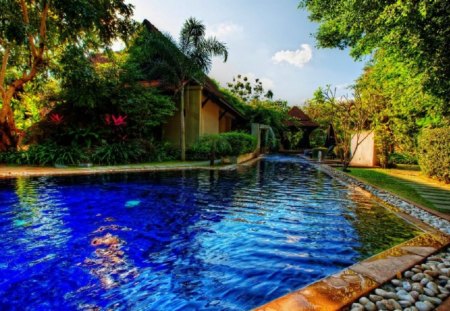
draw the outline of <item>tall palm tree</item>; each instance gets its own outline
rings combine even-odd
[[[185,105],[184,98],[186,85],[193,80],[202,83],[207,73],[211,68],[213,56],[222,56],[225,63],[228,56],[228,52],[225,44],[219,41],[214,37],[206,37],[206,30],[202,22],[194,18],[188,18],[181,29],[179,43],[172,39],[169,35],[160,33],[149,21],[143,21],[148,31],[141,38],[136,40],[136,44],[141,46],[134,54],[139,54],[138,57],[141,69],[146,78],[157,79],[175,88],[175,94],[180,96],[180,136],[181,160],[185,161],[186,148],[185,125]]]

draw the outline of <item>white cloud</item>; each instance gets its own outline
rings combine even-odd
[[[277,64],[284,62],[286,62],[297,67],[301,68],[312,59],[312,48],[307,44],[302,44],[300,49],[294,51],[288,50],[284,50],[276,52],[272,58],[273,62]]]
[[[208,36],[213,36],[222,39],[232,36],[238,35],[243,33],[243,27],[239,25],[232,22],[227,22],[216,25],[214,25],[206,27]]]

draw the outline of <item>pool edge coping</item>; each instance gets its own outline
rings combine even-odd
[[[222,166],[182,165],[167,166],[161,165],[147,165],[143,164],[142,166],[130,167],[102,166],[91,168],[84,168],[80,167],[66,168],[42,167],[18,167],[11,167],[12,171],[8,171],[7,167],[0,167],[0,169],[3,168],[5,172],[0,171],[0,179],[10,179],[22,177],[60,176],[73,176],[92,175],[109,174],[132,173],[157,172],[166,171],[200,170],[213,171],[224,171],[235,170],[237,167],[236,163]],[[16,172],[13,171],[16,168]]]
[[[405,271],[424,261],[434,254],[450,246],[450,235],[445,233],[415,217],[404,212],[370,191],[362,188],[356,184],[352,183],[329,171],[337,171],[336,169],[325,164],[311,162],[307,157],[299,156],[317,169],[334,179],[371,196],[381,205],[390,210],[406,221],[411,223],[424,232],[409,240],[354,264],[349,267],[268,302],[251,310],[254,311],[284,311],[309,310],[313,311],[320,310],[341,310],[347,308],[360,297],[364,296],[394,278],[400,276]],[[367,183],[352,176],[346,175],[350,179],[356,180],[363,184]],[[429,211],[411,202],[407,201],[418,208]],[[435,216],[448,220],[444,217],[431,213]],[[401,200],[404,198],[391,194]]]

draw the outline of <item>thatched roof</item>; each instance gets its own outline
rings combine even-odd
[[[299,127],[316,128],[320,126],[316,123],[317,122],[312,121],[310,117],[299,108],[296,105],[289,110],[288,114],[292,120],[288,120],[285,122],[286,126],[291,127]]]

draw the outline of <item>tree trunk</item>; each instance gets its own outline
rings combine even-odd
[[[0,151],[15,150],[17,149],[17,133],[15,125],[14,114],[11,107],[11,101],[15,91],[15,89],[11,87],[3,94],[2,99],[2,106],[0,112]]]
[[[181,161],[185,161],[186,157],[186,150],[185,123],[185,101],[184,97],[185,91],[185,86],[183,85],[181,89],[180,110],[180,141],[181,157]]]
[[[215,165],[215,161],[216,155],[215,148],[214,146],[212,151],[211,149],[210,158],[210,166],[214,166]]]

